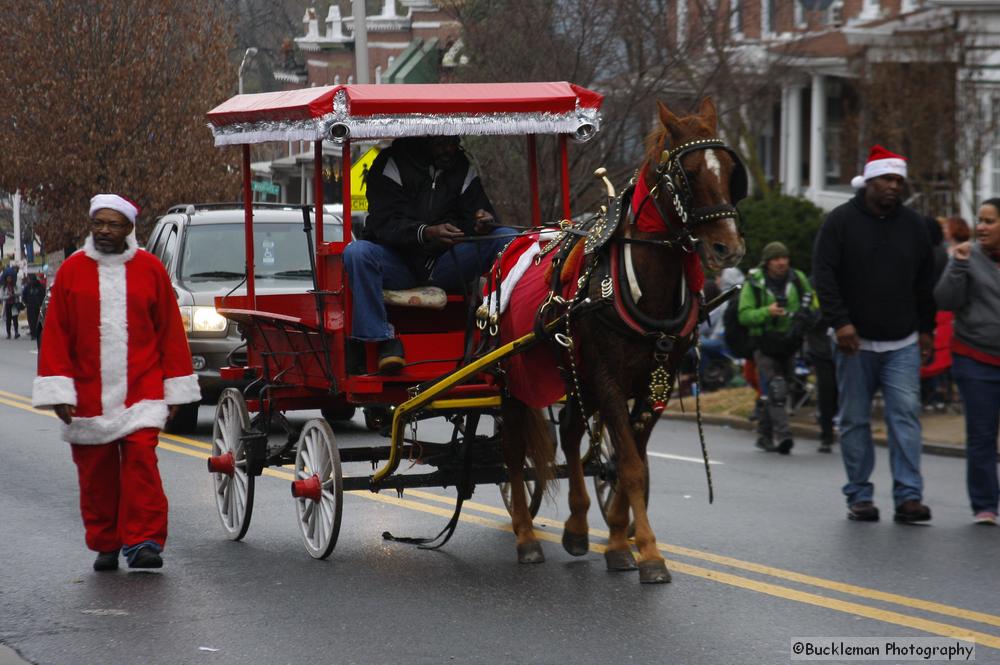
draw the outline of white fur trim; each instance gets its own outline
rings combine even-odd
[[[73,379],[65,376],[38,376],[33,380],[32,407],[52,407],[59,404],[77,405],[77,396]]]
[[[98,271],[100,319],[99,331],[100,351],[101,401],[103,414],[112,417],[123,411],[128,391],[128,334],[127,323],[126,268],[123,261],[121,264],[98,264]]]
[[[164,380],[164,401],[169,405],[196,403],[201,401],[201,393],[197,375],[191,373],[190,375],[170,378]]]
[[[103,444],[115,441],[140,429],[149,428],[162,429],[166,422],[168,411],[166,403],[161,400],[144,400],[136,403],[126,409],[119,408],[114,415],[103,415],[87,418],[73,418],[70,425],[62,425],[62,439],[75,444]]]
[[[503,314],[507,309],[513,289],[524,274],[531,267],[534,257],[541,251],[539,242],[534,242],[522,253],[515,264],[501,282],[500,289],[500,298],[498,303],[496,291],[491,292],[487,299],[490,304],[491,314]]]
[[[866,181],[879,176],[889,174],[898,175],[906,179],[907,175],[907,164],[905,160],[893,157],[868,161],[865,165],[863,176]]]
[[[138,250],[138,245],[134,231],[125,238],[126,248],[124,252],[120,254],[111,254],[105,253],[97,249],[94,244],[92,235],[88,235],[85,241],[84,247],[82,251],[90,258],[102,265],[122,265],[133,258]]]
[[[137,206],[123,197],[115,194],[96,194],[91,200],[89,215],[92,219],[96,212],[102,209],[109,209],[118,212],[126,217],[130,222],[134,224],[137,216],[140,212]]]
[[[860,189],[865,187],[866,182],[864,176],[859,175],[852,178],[851,183],[851,187],[855,189]]]

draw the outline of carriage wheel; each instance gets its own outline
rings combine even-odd
[[[292,482],[292,494],[295,498],[297,519],[306,549],[313,558],[326,559],[334,549],[340,531],[343,500],[342,472],[339,453],[332,430],[326,420],[314,419],[308,421],[302,429],[296,446],[295,469],[296,480]]]
[[[616,492],[618,477],[618,467],[617,456],[607,431],[603,425],[595,419],[592,424],[592,431],[598,432],[600,443],[598,447],[598,453],[602,462],[608,470],[607,477],[594,476],[593,481],[598,504],[603,518],[607,524],[608,514]],[[647,459],[645,463],[646,485],[645,502],[648,507],[649,495],[649,468]],[[635,528],[634,522],[630,522],[627,532],[628,537],[634,536]]]
[[[526,480],[524,483],[527,493],[528,499],[528,507],[531,517],[535,517],[539,511],[542,501],[544,492],[541,486],[533,480]],[[511,495],[511,485],[508,481],[499,485],[501,497],[508,512],[512,514],[513,505]],[[530,459],[525,459],[525,469],[533,469],[534,467]]]
[[[241,438],[250,428],[250,421],[246,403],[240,391],[235,388],[227,388],[221,395],[217,406],[213,429],[212,456],[209,460],[209,469],[212,473],[217,508],[224,531],[229,539],[239,541],[245,536],[251,521],[254,493],[254,476],[247,473],[246,450]]]

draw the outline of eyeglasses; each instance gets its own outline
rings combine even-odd
[[[91,229],[96,230],[103,228],[116,232],[125,230],[129,227],[129,223],[124,223],[113,221],[108,221],[96,219],[91,219],[90,222]]]

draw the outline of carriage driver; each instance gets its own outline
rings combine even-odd
[[[367,175],[369,210],[362,238],[349,244],[343,254],[352,294],[352,340],[378,343],[379,372],[397,372],[405,363],[403,345],[388,322],[382,291],[430,285],[454,292],[487,271],[500,250],[509,239],[510,231],[497,225],[493,207],[485,192],[477,172],[462,151],[459,137],[398,138],[375,159]]]

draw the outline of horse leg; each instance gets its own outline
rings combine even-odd
[[[646,491],[648,479],[645,466],[625,410],[619,407],[603,412],[618,456],[619,468],[618,483],[609,521],[611,532],[607,550],[619,552],[627,549],[628,507],[632,510],[635,526],[635,542],[641,558],[638,565],[641,583],[664,583],[672,581],[664,559],[656,545],[656,539],[648,520],[646,505]],[[627,508],[621,506],[627,499]]]
[[[561,445],[566,461],[569,484],[569,501],[570,515],[565,522],[562,543],[565,550],[573,556],[583,556],[589,552],[589,530],[587,516],[591,504],[586,488],[580,453],[580,446],[584,431],[584,425],[579,404],[571,399],[563,411],[560,426]]]
[[[512,528],[516,538],[516,546],[519,563],[544,563],[544,553],[533,531],[532,520],[528,506],[524,481],[524,469],[528,445],[529,413],[528,407],[522,403],[513,399],[505,399],[501,410],[503,419],[502,432],[502,450],[509,477],[511,504]]]

